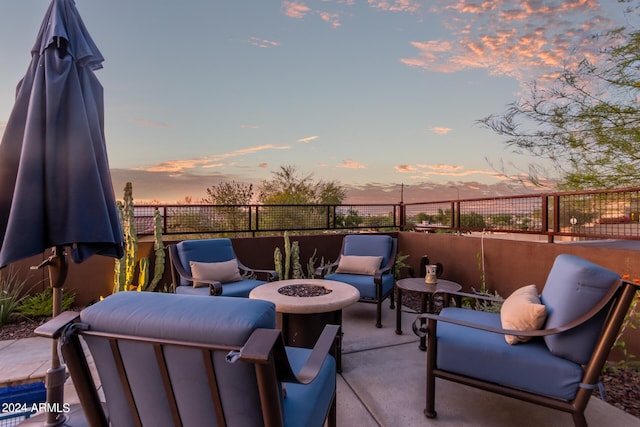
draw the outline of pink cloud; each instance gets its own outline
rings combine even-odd
[[[279,42],[269,40],[260,38],[258,37],[253,36],[249,38],[249,43],[254,46],[262,48],[268,48],[280,46]]]
[[[319,12],[319,14],[322,20],[326,22],[331,24],[334,28],[340,27],[341,25],[339,18],[339,14],[337,13],[323,12]]]
[[[438,135],[445,135],[452,131],[453,129],[446,127],[434,127],[430,128],[430,131]]]
[[[311,136],[303,138],[297,140],[297,142],[307,143],[319,138],[319,136],[315,135],[317,136]]]
[[[226,159],[247,155],[266,150],[279,150],[290,149],[291,146],[266,144],[265,145],[243,148],[228,153],[224,153],[190,159],[177,159],[165,161],[155,165],[145,167],[133,168],[136,170],[141,170],[151,172],[169,172],[176,173],[199,168],[205,169],[222,167],[226,164],[222,162]]]
[[[404,12],[413,13],[417,12],[421,9],[421,5],[418,1],[412,0],[395,0],[391,1],[381,0],[368,0],[369,5],[373,8],[378,9],[386,11],[397,12]]]
[[[574,64],[586,57],[592,59],[601,47],[592,35],[611,28],[611,22],[600,17],[600,4],[595,0],[579,0],[567,2],[562,0],[514,2],[510,0],[484,1],[461,1],[453,3],[443,0],[433,11],[441,16],[444,27],[450,32],[449,36],[437,40],[415,41],[410,43],[416,50],[416,55],[399,59],[405,65],[435,72],[456,72],[464,70],[482,68],[492,75],[504,75],[514,77],[524,82],[544,76],[550,77],[551,73],[565,66]]]
[[[416,169],[415,167],[410,165],[403,164],[401,165],[397,165],[394,167],[396,171],[403,173],[416,171]]]
[[[294,1],[283,1],[281,7],[286,16],[297,19],[302,19],[311,9],[303,3],[301,3]]]
[[[356,161],[346,160],[344,160],[341,167],[349,169],[361,169],[366,168],[366,166]]]
[[[329,11],[309,8],[306,4],[295,1],[283,1],[281,7],[286,16],[296,19],[301,19],[310,14],[318,15],[322,21],[329,23],[332,27],[337,28],[341,26],[340,17],[343,12],[337,11]],[[353,5],[353,1],[339,2],[349,6]]]
[[[169,123],[157,122],[147,119],[132,119],[131,121],[134,123],[139,124],[146,128],[173,128],[174,126],[173,124]]]

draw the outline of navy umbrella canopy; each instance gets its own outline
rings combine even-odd
[[[67,274],[67,261],[64,248],[69,248],[72,260],[79,263],[96,254],[119,258],[123,255],[122,235],[108,163],[104,134],[103,90],[93,71],[102,67],[103,58],[86,29],[72,0],[52,0],[31,53],[32,59],[25,76],[18,84],[15,103],[0,143],[0,268],[19,260],[43,253],[49,247],[53,254],[38,267],[48,266],[53,295],[53,316],[59,314],[62,303],[62,288]],[[55,340],[52,346],[52,365],[46,376],[47,400],[46,426],[64,425],[68,417],[60,410],[63,403],[63,386],[66,378],[65,367],[60,366]]]
[[[18,84],[15,104],[5,129],[0,146],[0,268],[12,262],[38,254],[51,247],[70,247],[72,260],[80,262],[95,254],[117,257],[122,257],[122,236],[108,164],[104,134],[103,90],[93,71],[102,67],[103,57],[87,31],[78,13],[73,0],[52,0],[32,50],[32,60],[25,76]]]

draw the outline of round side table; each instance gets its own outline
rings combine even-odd
[[[434,310],[433,293],[440,293],[445,294],[444,304],[448,306],[448,299],[446,294],[449,292],[459,292],[462,288],[461,284],[451,281],[442,279],[438,279],[437,284],[426,284],[424,278],[407,278],[396,281],[397,296],[398,302],[396,306],[396,334],[402,334],[401,316],[402,296],[402,291],[412,291],[420,293],[422,298],[421,305],[421,313],[432,313]],[[421,337],[419,347],[421,351],[426,351],[426,337]]]

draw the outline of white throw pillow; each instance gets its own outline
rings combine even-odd
[[[500,313],[502,326],[503,329],[526,331],[536,330],[542,327],[546,318],[546,307],[540,301],[537,289],[535,285],[529,285],[516,290],[503,302]],[[505,335],[506,342],[511,345],[520,342],[528,341],[531,337],[523,337],[511,335]]]
[[[242,280],[239,270],[237,261],[235,258],[231,260],[223,262],[219,262],[207,263],[190,261],[189,263],[194,280],[193,284],[194,288],[208,286],[207,283],[198,282],[198,280],[215,281],[222,283],[226,283],[240,281]]]
[[[350,256],[342,255],[340,258],[336,273],[368,275],[374,275],[377,269],[379,269],[383,258],[382,256]]]

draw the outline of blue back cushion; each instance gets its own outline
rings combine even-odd
[[[393,241],[392,237],[387,235],[348,235],[344,237],[343,252],[344,255],[369,256],[382,256],[383,258],[381,264],[382,268],[388,263],[391,252]]]
[[[190,275],[192,274],[189,261],[202,262],[223,262],[236,258],[230,238],[216,238],[214,239],[186,240],[177,244],[176,247],[181,264]],[[180,282],[181,285],[187,285],[191,283],[181,277]]]
[[[576,319],[594,307],[620,278],[618,274],[584,259],[568,254],[561,254],[556,259],[549,274],[541,295],[541,301],[546,306],[547,314],[545,328],[554,328],[565,324]],[[608,305],[594,318],[582,325],[565,333],[547,336],[543,339],[552,353],[581,364],[587,363],[603,327]]]

